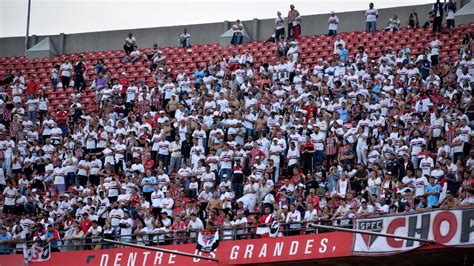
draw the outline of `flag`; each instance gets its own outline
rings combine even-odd
[[[51,247],[49,243],[42,247],[34,243],[32,247],[28,249],[25,247],[24,251],[25,261],[28,262],[41,262],[49,260],[51,257]]]
[[[270,227],[265,226],[257,227],[257,229],[256,234],[261,235],[262,235],[262,237],[277,237],[279,232],[280,225],[282,225],[279,222],[275,221],[274,220],[270,226]],[[268,236],[267,235],[268,233]]]
[[[279,222],[275,221],[271,224],[269,232],[269,234],[270,237],[277,237],[279,232],[280,224]]]
[[[199,231],[196,249],[203,252],[208,253],[214,251],[217,247],[219,243],[219,234],[217,230],[213,232],[209,230]]]

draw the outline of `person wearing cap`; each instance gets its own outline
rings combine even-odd
[[[337,31],[339,22],[339,20],[337,16],[334,11],[331,11],[330,14],[328,21],[328,36],[335,36],[337,35]]]

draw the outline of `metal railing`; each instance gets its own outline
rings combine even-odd
[[[72,237],[64,237],[59,240],[54,240],[49,242],[56,242],[54,246],[56,246],[62,251],[71,251],[101,249],[117,248],[122,246],[105,242],[103,239],[107,239],[150,246],[162,246],[176,244],[181,244],[196,243],[198,234],[201,230],[192,230],[185,229],[181,230],[169,230],[168,232],[148,233],[142,233],[140,232],[129,235],[122,235],[118,234],[76,238]],[[334,220],[319,220],[315,222],[280,223],[279,235],[287,236],[305,234],[314,234],[328,232],[331,230],[322,230],[311,226],[311,224],[320,224],[333,225]],[[219,240],[225,241],[230,240],[257,239],[262,237],[256,233],[258,226],[232,227],[221,227],[210,228],[219,230]],[[28,247],[35,243],[39,245],[45,245],[47,241],[38,239],[37,240],[19,241],[8,241],[0,242],[0,250],[10,250],[12,254],[15,251],[23,252],[23,247],[17,249],[15,245],[22,244]],[[339,219],[341,224],[334,226],[352,228],[352,219]]]

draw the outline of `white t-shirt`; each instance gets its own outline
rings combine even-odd
[[[10,189],[9,187],[6,187],[3,192],[4,197],[5,195],[4,201],[4,205],[10,206],[14,206],[15,204],[16,197],[17,191],[17,189],[15,188]]]
[[[337,16],[333,15],[335,16],[330,16],[328,20],[329,25],[328,28],[329,30],[333,30],[337,31],[339,21]]]
[[[72,68],[72,64],[71,63],[65,64],[67,63],[63,63],[61,66],[62,73],[61,75],[65,77],[70,77],[71,75]]]
[[[370,9],[367,9],[365,13],[366,18],[366,22],[376,22],[378,14],[378,10],[374,8]]]
[[[441,46],[441,42],[438,40],[434,40],[430,43],[431,51],[431,55],[439,55],[439,51]]]

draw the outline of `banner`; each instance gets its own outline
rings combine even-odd
[[[257,227],[256,234],[259,235],[267,235],[270,237],[277,237],[279,234],[279,230],[281,225],[279,222],[275,221],[274,220],[270,226],[271,227]]]
[[[439,210],[403,215],[397,215],[366,219],[358,219],[355,223],[355,228],[359,230],[364,230],[389,234],[412,237],[428,240],[433,240],[442,245],[453,246],[474,245],[474,209],[461,209]],[[358,253],[386,253],[407,251],[419,247],[424,244],[417,241],[406,240],[363,234],[355,234],[353,246],[353,252]]]
[[[213,251],[218,247],[219,241],[219,234],[217,230],[215,232],[209,231],[205,230],[207,231],[200,231],[198,235],[196,249],[199,251],[206,252],[204,253],[209,253]]]
[[[51,247],[49,243],[42,247],[37,245],[38,244],[34,243],[31,248],[27,249],[25,246],[24,254],[26,263],[27,262],[41,262],[49,260],[51,257]]]
[[[337,232],[335,233],[313,234],[273,238],[268,238],[228,241],[220,241],[219,246],[213,251],[209,253],[204,253],[197,250],[195,244],[169,245],[161,245],[157,247],[219,259],[219,263],[202,259],[188,257],[161,252],[134,248],[118,248],[97,250],[62,252],[52,252],[51,259],[43,262],[34,263],[34,266],[54,266],[58,265],[77,266],[105,266],[126,265],[131,266],[154,265],[171,265],[204,266],[229,265],[282,262],[307,261],[350,256],[352,244],[353,234]],[[6,255],[0,257],[0,265],[23,265],[23,255]]]

